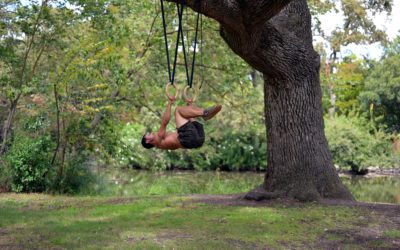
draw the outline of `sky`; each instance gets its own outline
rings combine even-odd
[[[400,35],[400,0],[393,0],[393,4],[392,15],[388,17],[387,15],[382,15],[374,17],[374,22],[378,28],[383,29],[387,33],[390,40],[392,40],[398,35]],[[353,53],[360,57],[363,56],[367,56],[371,58],[377,59],[381,56],[383,51],[381,47],[377,44],[373,44],[371,45],[350,45],[342,48],[341,55],[342,57]],[[332,12],[325,15],[321,18],[321,25],[326,34],[330,34],[336,27],[341,25],[343,21],[343,18],[340,13],[332,13]],[[319,41],[320,39],[316,36],[315,40]],[[326,43],[326,49],[329,49],[329,47]]]

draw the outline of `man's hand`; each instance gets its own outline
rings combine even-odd
[[[187,107],[188,106],[192,106],[193,104],[193,100],[191,99],[190,99],[186,100]]]
[[[168,96],[169,102],[169,103],[173,104],[174,102],[175,104],[176,98],[175,96]]]

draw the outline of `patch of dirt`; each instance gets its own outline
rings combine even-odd
[[[24,234],[24,238],[15,237],[15,235],[20,235],[25,232],[26,228],[19,226],[14,227],[10,227],[6,229],[4,228],[0,228],[0,250],[8,250],[37,249],[60,250],[64,248],[53,246],[51,244],[45,236],[41,234]]]
[[[128,198],[111,198],[104,200],[92,201],[94,200],[76,200],[72,198],[71,200],[66,200],[62,202],[53,204],[49,204],[45,202],[33,202],[23,207],[24,212],[25,211],[30,211],[57,210],[74,207],[75,208],[87,208],[96,207],[100,205],[104,205],[113,204],[117,205],[120,204],[125,204],[130,203],[137,199],[138,198],[130,197]]]
[[[260,249],[260,246],[256,245],[256,244],[240,240],[236,239],[225,239],[224,241],[228,243],[231,249],[238,249],[242,250],[247,249],[252,250],[256,249]],[[268,250],[268,248],[263,248],[264,250]]]
[[[168,232],[162,233],[158,235],[152,235],[154,234],[146,235],[145,234],[139,235],[127,236],[126,241],[131,244],[137,244],[138,242],[145,241],[150,241],[154,242],[159,245],[162,246],[168,241],[175,240],[187,239],[191,239],[192,237],[191,235],[183,233],[170,231]]]
[[[158,243],[163,245],[164,243],[165,242],[169,240],[174,240],[187,239],[191,239],[192,237],[191,235],[183,233],[173,232],[168,232],[157,236],[155,240]]]
[[[161,233],[157,235],[146,235],[130,236],[126,238],[127,242],[133,245],[137,244],[142,241],[150,241],[155,243],[161,247],[165,248],[166,244],[172,241],[172,244],[181,240],[190,240],[194,238],[192,235],[180,232],[169,231],[167,232]],[[217,241],[218,242],[225,241],[230,247],[230,249],[250,250],[257,249],[262,249],[257,244],[244,241],[238,239],[228,238],[215,238],[211,237],[202,239],[207,242]],[[267,250],[269,248],[262,248],[263,250]],[[172,248],[175,249],[177,248]]]
[[[15,238],[5,229],[0,228],[0,249],[5,250],[17,249],[21,249],[23,247],[20,247],[16,246],[15,242]]]
[[[245,193],[243,194],[217,195],[209,195],[205,194],[197,195],[193,195],[187,196],[194,202],[204,203],[217,205],[234,206],[241,206],[262,207],[288,206],[305,206],[305,203],[301,203],[294,200],[288,199],[283,199],[267,200],[257,201],[244,199]]]
[[[315,247],[318,249],[340,249],[347,246],[354,248],[354,246],[358,246],[362,249],[391,249],[395,250],[400,249],[400,241],[397,239],[388,238],[383,236],[380,230],[376,230],[368,228],[359,228],[359,230],[350,230],[340,229],[330,230],[326,230],[323,236],[316,242]]]

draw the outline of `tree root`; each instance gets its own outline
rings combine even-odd
[[[259,201],[264,200],[268,200],[280,198],[282,195],[282,193],[278,192],[267,192],[262,184],[251,191],[247,193],[244,197],[244,199],[251,200]]]
[[[279,193],[273,192],[263,192],[251,191],[245,195],[244,198],[248,200],[256,200],[254,201],[269,200],[279,198]]]
[[[269,200],[281,198],[284,199],[293,199],[297,200],[301,202],[311,202],[315,201],[319,202],[326,198],[331,199],[346,200],[355,201],[351,194],[347,189],[340,190],[339,192],[335,193],[328,194],[327,197],[320,194],[315,188],[311,187],[305,187],[301,188],[297,186],[297,188],[292,187],[291,189],[287,190],[284,189],[282,190],[267,191],[263,185],[261,185],[246,194],[243,198],[249,200],[261,201],[262,200]]]

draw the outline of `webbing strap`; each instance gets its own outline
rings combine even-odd
[[[196,56],[197,42],[198,35],[199,23],[199,19],[200,15],[201,14],[197,13],[196,26],[195,34],[194,47],[193,57],[192,64],[192,68],[191,75],[189,83],[190,88],[192,88],[194,75],[195,67]]]
[[[185,45],[184,38],[184,34],[183,29],[181,21],[179,24],[179,28],[177,28],[182,30],[181,34],[180,32],[180,37],[182,42],[182,46],[184,57],[185,68],[187,81],[189,85],[190,80],[189,75],[189,70],[187,62],[187,57]],[[184,6],[182,3],[182,8],[179,8],[179,5],[178,8],[178,15],[182,15],[184,11]]]
[[[203,17],[204,16],[200,15],[200,48],[200,57],[201,71],[200,75],[201,79],[200,81],[200,85],[199,89],[201,89],[203,85],[204,68],[203,57]]]
[[[168,46],[167,28],[165,16],[164,1],[165,0],[160,0],[161,4],[162,19],[164,36],[166,54],[167,60],[168,70],[169,80],[171,84],[174,84],[176,69],[177,60],[179,45],[179,39],[181,35],[182,31],[182,26],[181,24],[183,11],[179,11],[180,7],[177,3],[178,13],[178,21],[179,25],[177,34],[177,38],[175,48],[175,52],[173,66],[171,71],[171,63]]]
[[[163,25],[164,34],[165,46],[166,53],[167,57],[168,70],[169,78],[170,83],[172,78],[171,75],[170,59],[169,56],[168,43],[166,27],[165,14],[164,8],[164,4],[163,0],[160,0],[161,4],[162,19]]]
[[[186,2],[187,1],[183,1],[182,5],[177,4],[178,18],[178,28],[174,59],[172,70],[171,69],[171,64],[169,52],[168,47],[167,28],[165,16],[164,4],[164,0],[160,0],[161,2],[161,6],[163,25],[165,45],[167,60],[168,68],[169,80],[173,85],[175,77],[177,61],[179,45],[180,39],[182,43],[182,48],[184,56],[184,60],[186,73],[187,83],[190,88],[192,88],[194,75],[195,64],[196,58],[199,23],[200,17],[200,13],[197,13],[195,35],[194,44],[194,48],[191,69],[190,75],[189,73],[189,69],[187,61],[188,61],[187,56],[184,38],[184,34],[182,24],[182,19]]]
[[[171,84],[175,84],[174,83],[176,68],[178,54],[179,44],[179,39],[181,35],[183,36],[182,22],[183,10],[184,6],[180,7],[179,4],[175,4],[177,5],[178,13],[178,29],[176,42],[175,53],[173,69],[171,81]],[[183,45],[184,47],[184,44]]]

